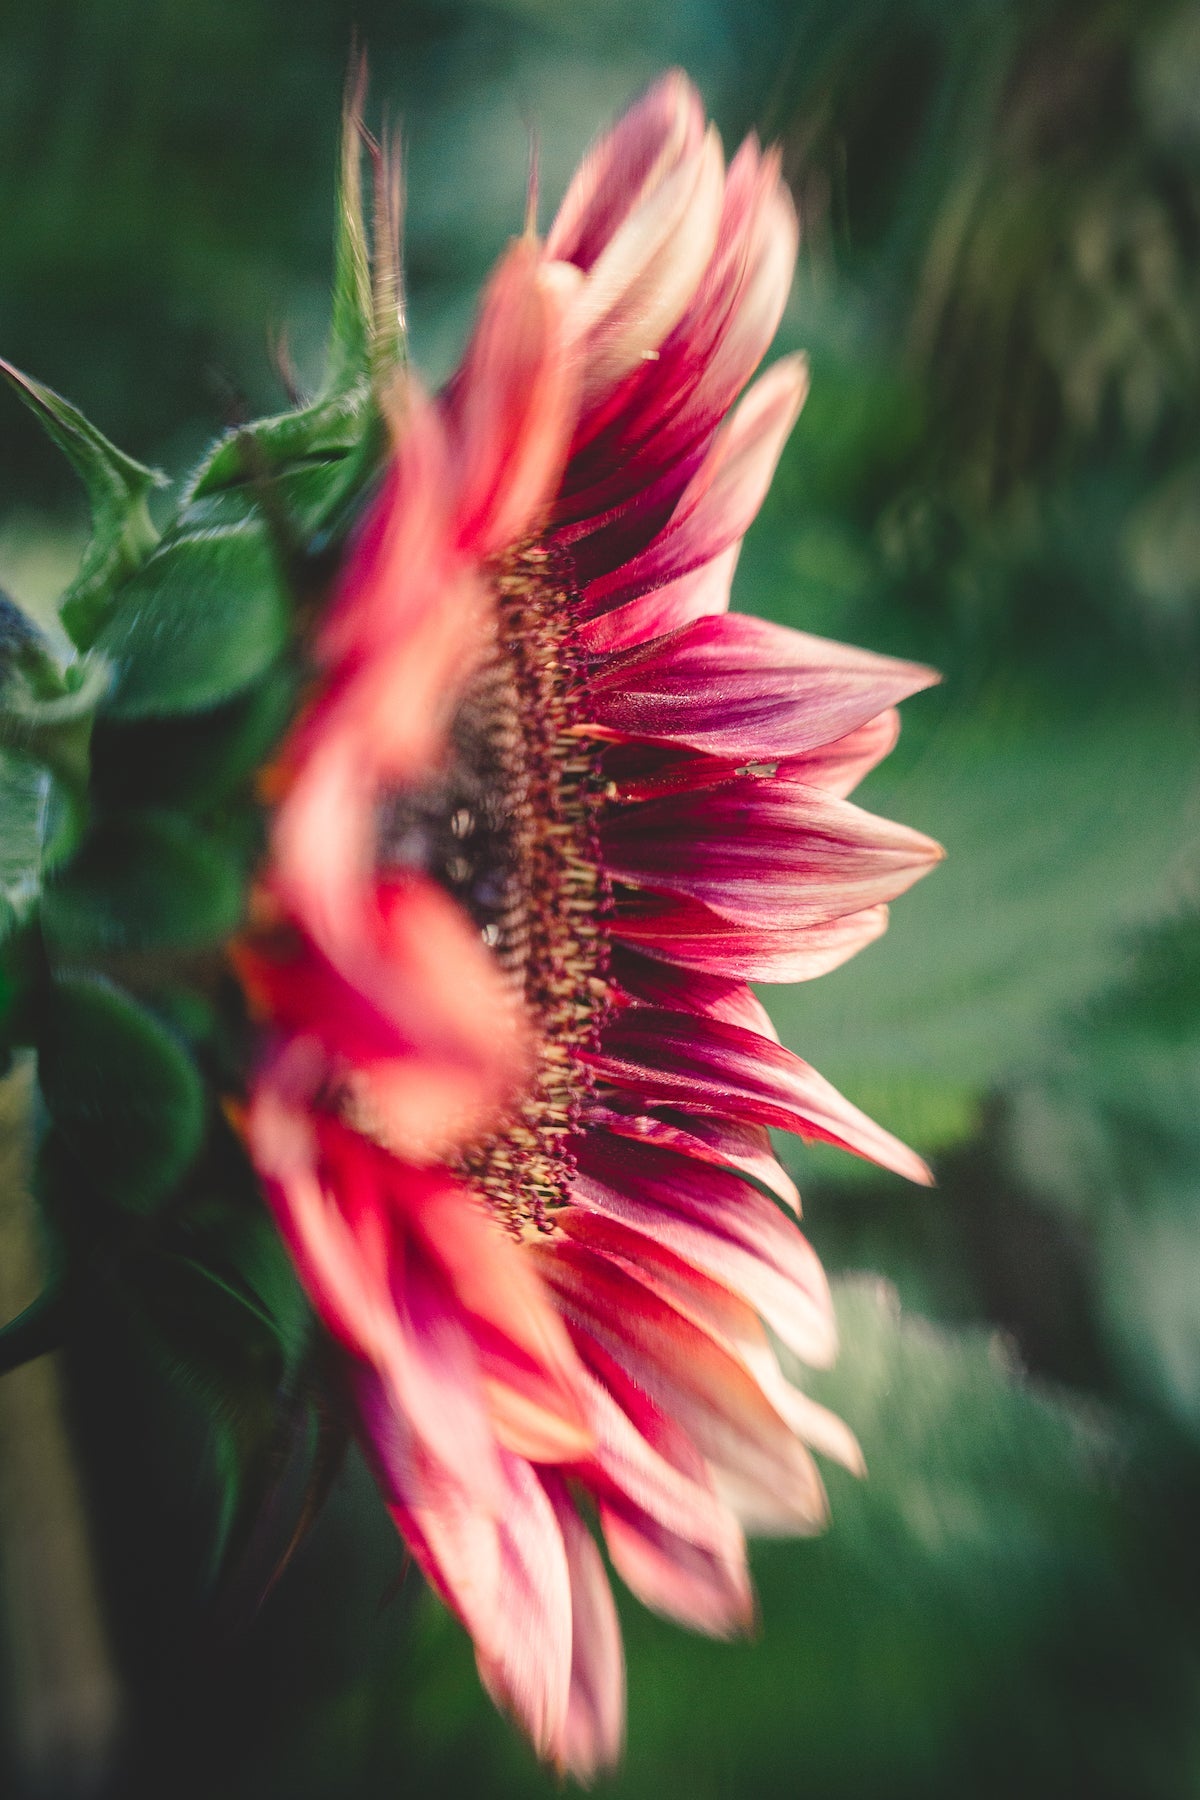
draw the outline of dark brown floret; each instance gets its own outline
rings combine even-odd
[[[609,1008],[606,917],[610,899],[597,844],[597,815],[603,803],[598,744],[574,730],[582,671],[567,642],[571,611],[569,586],[548,552],[536,544],[512,555],[496,573],[494,643],[458,709],[446,772],[420,789],[390,799],[381,822],[381,859],[423,868],[462,902],[525,1000],[536,1038],[533,1074],[503,1127],[460,1157],[460,1168],[497,1214],[516,1231],[548,1224],[548,1211],[563,1201],[570,1172],[568,1142],[578,1126],[590,1083],[577,1052],[592,1045]]]

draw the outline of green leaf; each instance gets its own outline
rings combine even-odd
[[[93,790],[100,803],[109,805],[178,806],[203,810],[225,798],[265,763],[286,728],[295,705],[296,676],[285,664],[276,664],[256,685],[206,714],[128,722],[100,719],[92,740]]]
[[[151,490],[165,479],[115,448],[75,407],[47,387],[0,359],[0,371],[70,460],[84,482],[92,512],[92,535],[77,573],[60,600],[59,610],[64,626],[77,646],[88,648],[111,607],[112,594],[119,581],[142,562],[157,538],[145,503]]]
[[[205,1096],[196,1068],[182,1047],[154,1016],[115,985],[92,975],[73,974],[56,977],[48,997],[39,1048],[39,1077],[50,1117],[89,1185],[114,1202],[134,1210],[146,1210],[170,1192],[186,1172],[199,1150],[205,1127]]]
[[[43,927],[52,950],[59,956],[83,960],[113,952],[195,948],[222,941],[236,928],[242,913],[243,877],[240,866],[215,839],[178,815],[128,813],[107,818],[89,835],[67,869],[48,887],[43,903]]]
[[[29,919],[40,896],[45,875],[60,864],[76,843],[80,820],[78,801],[39,760],[20,751],[0,746],[0,943],[17,926]]]
[[[165,542],[121,591],[119,610],[100,636],[100,645],[114,666],[114,686],[102,709],[108,717],[134,719],[202,711],[229,699],[258,679],[281,652],[287,637],[287,610],[278,559],[264,526],[248,523],[231,529],[181,534]]]
[[[165,1245],[128,1259],[123,1274],[129,1307],[150,1331],[155,1358],[167,1376],[200,1405],[207,1433],[217,1491],[217,1511],[210,1562],[210,1573],[263,1537],[248,1573],[260,1597],[265,1572],[285,1548],[279,1544],[278,1506],[292,1461],[307,1463],[309,1430],[307,1391],[312,1379],[300,1366],[314,1350],[311,1316],[285,1250],[259,1199],[254,1195],[189,1207],[185,1233],[179,1233],[180,1249]]]
[[[40,894],[43,871],[43,856],[53,780],[48,770],[32,758],[0,747],[0,939],[29,915]]]

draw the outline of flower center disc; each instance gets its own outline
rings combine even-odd
[[[472,913],[486,942],[523,997],[533,1027],[536,1051],[526,1088],[495,1132],[459,1155],[459,1169],[512,1231],[549,1228],[549,1211],[564,1201],[571,1166],[566,1143],[577,1127],[591,1082],[577,1052],[592,1045],[609,1007],[605,919],[610,897],[599,854],[596,825],[602,790],[596,741],[577,734],[573,724],[581,670],[566,641],[570,621],[569,584],[558,575],[550,552],[534,544],[511,555],[496,571],[495,643],[459,706],[452,733],[453,766],[444,781],[391,802],[381,833],[384,860],[424,866]]]

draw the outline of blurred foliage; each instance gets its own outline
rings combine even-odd
[[[650,8],[622,0],[425,0],[424,5],[258,0],[50,0],[2,19],[0,351],[71,397],[136,455],[179,476],[215,430],[228,434],[172,521],[151,493],[158,549],[119,512],[107,540],[149,598],[97,630],[122,675],[85,742],[71,694],[38,690],[38,642],[22,638],[21,725],[0,744],[0,996],[19,1024],[40,974],[13,951],[46,878],[46,945],[72,1025],[70,1092],[136,1065],[166,1087],[119,1135],[128,1205],[113,1206],[90,1104],[61,1108],[43,1169],[49,1226],[73,1244],[70,1364],[115,1633],[132,1703],[127,1759],[112,1793],[317,1797],[552,1791],[479,1694],[466,1641],[410,1576],[365,1474],[314,1397],[330,1391],[300,1298],[222,1119],[196,1116],[196,1078],[236,1066],[205,951],[223,935],[253,847],[234,804],[285,718],[293,683],[273,575],[238,568],[256,605],[231,614],[225,555],[253,557],[241,419],[286,406],[263,323],[313,387],[326,319],[328,169],[352,24],[404,126],[411,197],[406,252],[416,358],[433,377],[449,366],[480,273],[521,219],[527,120],[537,124],[551,200],[591,131],[664,62],[687,64],[731,142],[752,124],[782,141],[806,240],[780,347],[810,350],[813,392],[739,572],[738,603],[802,627],[937,663],[945,685],[908,705],[902,742],[861,798],[942,838],[948,863],[897,907],[890,936],[820,983],[767,996],[787,1041],[937,1162],[940,1187],[920,1194],[847,1159],[790,1148],[815,1244],[838,1280],[844,1354],[819,1390],[861,1433],[872,1474],[861,1486],[830,1472],[833,1524],[821,1541],[759,1547],[764,1634],[752,1648],[695,1642],[627,1606],[632,1738],[617,1794],[908,1796],[1063,1794],[1181,1800],[1200,1784],[1200,1591],[1191,1542],[1200,1478],[1200,7],[1195,0],[713,0]],[[82,528],[63,476],[14,402],[0,416],[3,579],[38,612]],[[315,497],[303,468],[282,468],[297,515],[335,538],[360,471],[348,465]],[[354,378],[304,427],[336,461],[362,429]],[[307,1502],[331,1486],[330,1506],[266,1602],[261,1592]],[[188,991],[163,980],[164,931],[196,961]],[[83,834],[79,759],[90,765],[95,815]],[[280,471],[294,424],[259,443]],[[168,1159],[193,1147],[180,1205]],[[152,630],[159,602],[183,636]]]

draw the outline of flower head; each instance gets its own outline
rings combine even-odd
[[[529,233],[510,248],[490,282],[461,368],[436,400],[406,377],[394,396],[393,455],[317,637],[315,691],[284,748],[258,929],[239,951],[241,975],[267,1036],[247,1115],[251,1151],[318,1314],[347,1350],[364,1440],[395,1519],[425,1574],[471,1631],[484,1681],[550,1760],[583,1776],[618,1755],[624,1718],[621,1645],[607,1577],[577,1501],[589,1496],[614,1569],[645,1603],[705,1632],[733,1633],[752,1620],[743,1530],[812,1531],[826,1503],[810,1447],[857,1468],[852,1433],[784,1379],[772,1340],[818,1367],[836,1350],[830,1298],[818,1261],[791,1217],[797,1191],[771,1151],[770,1126],[828,1141],[923,1181],[925,1166],[780,1043],[747,981],[808,979],[836,966],[883,930],[886,905],[939,856],[927,838],[856,809],[844,796],[894,743],[897,702],[933,681],[930,671],[727,612],[732,568],[807,389],[804,360],[785,356],[743,394],[775,331],[790,283],[798,232],[776,157],[747,140],[728,168],[689,83],[669,74],[586,157],[543,243]]]

